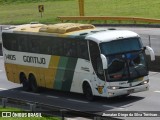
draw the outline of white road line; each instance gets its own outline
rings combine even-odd
[[[108,105],[103,105],[101,106],[106,107],[114,109],[124,109],[126,108],[112,106]]]
[[[9,90],[5,88],[4,88],[0,88],[0,90]]]
[[[23,93],[32,95],[36,95],[36,96],[41,94],[35,93],[28,92],[22,91],[20,92]]]
[[[0,70],[1,73],[3,70]]]
[[[90,103],[88,102],[79,100],[71,99],[67,99],[67,100],[76,102],[85,103]]]
[[[160,72],[157,72],[149,71],[150,74],[156,74]]]
[[[155,91],[153,92],[160,93],[160,91]]]
[[[60,97],[54,96],[47,95],[46,97],[53,98],[58,98]]]
[[[3,58],[3,56],[0,56],[0,58]]]

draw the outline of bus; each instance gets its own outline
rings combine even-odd
[[[153,49],[148,46],[143,46],[140,36],[136,33],[131,31],[125,30],[98,28],[90,24],[70,23],[60,23],[49,25],[42,24],[36,23],[38,24],[27,24],[9,27],[4,29],[2,33],[4,63],[7,77],[9,81],[16,83],[22,84],[23,89],[27,91],[32,90],[30,91],[37,92],[42,87],[57,90],[78,93],[84,94],[88,100],[93,100],[94,96],[109,97],[124,96],[129,94],[149,90],[149,78],[148,76],[149,72],[146,57],[146,51],[149,51],[151,60],[154,61],[155,57]]]

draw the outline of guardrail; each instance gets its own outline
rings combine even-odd
[[[36,102],[23,100],[12,98],[0,97],[0,99],[2,102],[2,107],[5,108],[6,106],[10,106],[10,104],[11,104],[15,106],[17,105],[17,106],[21,106],[21,109],[23,105],[23,108],[27,108],[31,111],[29,112],[37,113],[35,112],[39,113],[39,112],[43,114],[41,115],[50,116],[61,116],[61,119],[64,120],[65,117],[81,117],[88,118],[96,120],[121,120],[121,119],[109,117],[103,117],[100,115],[89,112],[84,112],[80,111],[67,108],[64,108],[57,106],[50,105]],[[16,107],[18,108],[20,107]]]
[[[139,17],[123,17],[119,16],[121,17],[111,16],[59,16],[57,17],[61,22],[70,21],[87,21],[91,22],[96,21],[105,21],[103,22],[108,23],[106,22],[110,20],[113,21],[118,21],[120,23],[123,21],[129,21],[134,23],[135,25],[137,22],[141,22],[150,23],[148,24],[153,23],[160,23],[160,19],[143,18]]]

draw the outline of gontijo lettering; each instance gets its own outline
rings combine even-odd
[[[23,56],[23,61],[26,62],[31,63],[42,64],[46,64],[46,62],[45,58],[41,58],[32,56]]]

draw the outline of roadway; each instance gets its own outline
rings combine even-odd
[[[107,98],[96,98],[96,100],[92,102],[87,101],[83,96],[83,95],[71,93],[62,92],[51,90],[44,89],[39,93],[24,92],[22,89],[21,85],[9,82],[6,77],[3,62],[3,57],[0,57],[0,96],[6,97],[10,97],[19,99],[26,100],[43,103],[57,106],[61,106],[61,107],[74,109],[84,111],[90,111],[98,114],[102,114],[107,112],[108,111],[137,111],[141,114],[141,111],[159,111],[159,115],[160,113],[160,86],[159,88],[160,82],[160,73],[156,72],[150,72],[149,76],[150,78],[150,90],[145,92],[135,93],[125,98],[105,99]],[[130,117],[126,117],[122,119],[130,120],[135,119],[140,120],[138,119],[147,120],[156,120],[160,119],[160,117],[151,117],[141,118],[135,117],[137,118]]]

